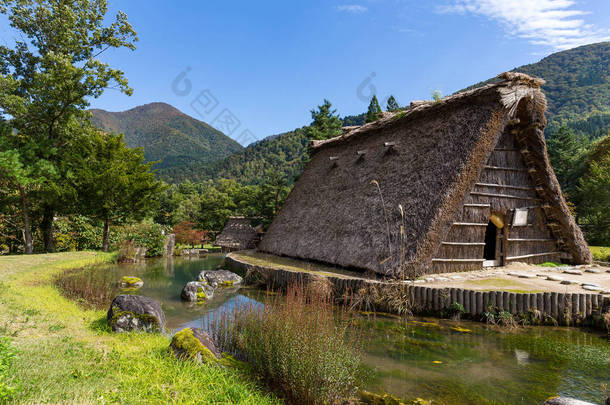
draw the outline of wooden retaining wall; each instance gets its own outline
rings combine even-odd
[[[610,310],[610,298],[601,294],[548,292],[544,293],[518,293],[503,291],[480,291],[457,288],[437,288],[422,286],[404,285],[409,289],[408,294],[413,313],[417,314],[440,315],[454,303],[462,305],[465,311],[464,315],[476,320],[481,319],[490,309],[495,312],[506,311],[516,316],[525,315],[536,316],[541,322],[565,325],[576,325],[591,321]],[[305,284],[321,280],[328,280],[336,297],[348,296],[374,286],[383,296],[383,289],[396,287],[397,283],[382,282],[360,278],[321,275],[314,272],[303,272],[252,265],[230,254],[225,259],[227,267],[246,276],[246,282],[253,273],[260,277],[259,281],[274,289],[283,289],[292,284]],[[389,308],[383,308],[384,312]]]
[[[601,315],[610,309],[610,298],[600,294],[547,292],[543,293],[517,293],[502,291],[479,291],[456,288],[436,288],[421,286],[413,286],[410,295],[413,301],[413,309],[415,313],[435,313],[449,308],[454,302],[463,306],[466,314],[476,318],[491,310],[498,312],[507,311],[514,315],[521,315],[529,313],[535,313],[543,319],[547,316],[564,325],[578,324]]]

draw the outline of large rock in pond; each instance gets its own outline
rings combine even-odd
[[[237,284],[242,283],[243,279],[238,275],[234,273],[227,270],[205,270],[200,272],[198,276],[198,280],[208,282],[206,283],[215,288],[220,287],[231,287]]]
[[[558,396],[556,397],[552,397],[546,400],[543,404],[544,405],[596,405],[589,402],[587,402],[571,398]]]
[[[186,328],[176,333],[172,339],[170,344],[170,348],[176,357],[182,359],[192,359],[199,363],[214,363],[221,359],[221,353],[216,347],[212,339],[206,332],[199,328]]]
[[[198,281],[187,282],[181,293],[181,299],[192,302],[200,301],[204,301],[212,298],[214,290],[204,282]]]
[[[134,295],[119,295],[113,299],[107,314],[107,319],[108,323],[114,332],[140,331],[147,332],[164,332],[166,322],[164,313],[159,303],[155,300],[149,297]]]

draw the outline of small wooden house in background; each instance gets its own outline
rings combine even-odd
[[[228,252],[240,250],[251,249],[255,247],[260,238],[259,235],[259,231],[252,226],[248,218],[241,216],[231,216],[222,231],[216,238],[215,245],[221,247],[223,252]]]
[[[311,160],[259,245],[261,251],[345,267],[372,271],[386,275],[438,273],[479,269],[485,266],[500,266],[517,261],[532,263],[563,260],[573,263],[589,263],[592,258],[583,236],[567,206],[547,156],[544,136],[546,101],[540,87],[542,80],[517,73],[503,73],[499,82],[448,97],[438,102],[415,103],[407,110],[391,114],[386,112],[381,120],[348,130],[338,137],[313,143]]]

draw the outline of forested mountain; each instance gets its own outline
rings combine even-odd
[[[308,140],[305,127],[299,129],[278,135],[269,137],[250,145],[242,151],[233,155],[211,163],[193,164],[186,167],[175,167],[159,170],[158,174],[162,179],[172,182],[181,182],[187,179],[195,181],[224,178],[233,179],[245,184],[262,184],[265,175],[271,171],[279,172],[290,182],[301,173],[305,158]]]
[[[218,160],[243,150],[242,145],[205,123],[195,119],[164,103],[150,103],[122,112],[110,112],[98,109],[92,109],[94,125],[101,129],[117,133],[124,133],[127,145],[131,147],[143,147],[146,161],[162,161],[154,167],[158,169],[179,167],[187,169],[190,165]]]
[[[547,109],[547,138],[561,126],[565,125],[573,129],[578,133],[592,139],[608,134],[610,130],[610,41],[583,46],[552,54],[535,63],[519,67],[513,70],[535,76],[540,77],[546,80],[543,90],[547,97],[548,104]],[[491,79],[468,88],[474,88],[496,80]]]

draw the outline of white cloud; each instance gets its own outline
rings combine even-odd
[[[526,38],[533,44],[549,46],[558,49],[566,49],[590,43],[610,40],[610,32],[586,23],[584,19],[588,12],[572,8],[577,3],[573,0],[454,0],[453,4],[437,7],[437,10],[442,13],[456,13],[460,14],[471,13],[484,16],[496,20],[502,24],[510,35]]]
[[[351,5],[341,5],[336,7],[337,10],[342,12],[346,12],[354,14],[361,14],[367,11],[369,9],[366,7],[361,5],[357,5],[353,4]]]

